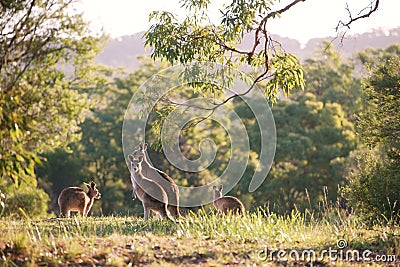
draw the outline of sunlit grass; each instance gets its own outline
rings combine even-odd
[[[260,210],[239,216],[231,215],[224,216],[208,211],[201,210],[197,213],[189,213],[186,217],[174,222],[164,221],[153,218],[147,222],[138,217],[91,217],[60,218],[44,220],[17,220],[4,218],[0,223],[0,255],[3,266],[24,265],[71,263],[79,265],[107,265],[114,266],[160,264],[164,266],[180,264],[211,265],[216,266],[228,264],[238,265],[260,263],[258,252],[266,247],[271,250],[308,249],[320,250],[330,247],[335,248],[338,240],[345,239],[349,248],[361,250],[367,249],[381,253],[400,255],[400,226],[375,226],[371,228],[366,226],[354,216],[332,211],[329,216],[317,216],[310,212],[301,213],[297,212],[285,216]]]

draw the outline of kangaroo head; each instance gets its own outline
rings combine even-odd
[[[89,183],[91,184],[85,183],[84,184],[88,187],[88,191],[87,195],[91,198],[99,199],[101,198],[101,194],[97,188],[96,189],[96,184],[93,182]]]
[[[133,156],[129,155],[129,159],[131,162],[131,170],[137,173],[141,171],[142,167],[141,169],[141,164],[143,160],[143,157],[138,157],[138,159],[135,159]]]
[[[218,199],[218,198],[222,197],[222,192],[223,186],[221,185],[217,186],[213,186],[213,192],[214,200]]]
[[[137,159],[136,160],[140,158],[141,157],[145,157],[145,154],[148,146],[147,143],[142,143],[142,141],[139,145],[139,148],[134,150],[134,151],[129,155],[133,157],[133,159]]]

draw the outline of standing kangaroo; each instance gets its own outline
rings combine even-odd
[[[142,166],[143,158],[139,157],[137,160],[133,158],[130,154],[128,157],[131,163],[131,178],[133,186],[137,196],[142,202],[144,210],[144,217],[147,221],[150,210],[152,210],[157,213],[163,218],[168,218],[166,219],[172,220],[170,216],[167,208],[168,202],[168,198],[166,193],[164,189],[156,182],[146,178],[142,173]],[[156,196],[162,200],[160,201],[152,196]]]
[[[70,211],[77,211],[83,216],[87,216],[92,206],[95,199],[100,199],[101,195],[97,188],[95,183],[91,182],[90,184],[84,183],[88,187],[88,192],[86,192],[82,189],[78,187],[69,187],[63,190],[60,194],[58,198],[58,203],[60,210],[60,216],[70,217]]]
[[[137,160],[141,157],[143,159],[142,166],[142,173],[146,178],[156,182],[164,189],[167,195],[168,199],[168,210],[172,216],[177,217],[181,217],[179,210],[179,190],[176,184],[170,176],[160,170],[157,169],[150,165],[146,158],[147,143],[140,143],[139,148],[135,150],[128,156],[133,158],[131,159]],[[134,187],[132,194],[132,198],[134,199],[136,191]]]
[[[227,214],[230,212],[237,214],[243,214],[245,210],[244,206],[241,201],[237,198],[232,196],[222,196],[222,185],[218,186],[213,186],[213,195],[214,205],[217,210],[222,213]]]

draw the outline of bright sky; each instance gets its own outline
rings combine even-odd
[[[319,37],[335,36],[336,34],[334,29],[340,19],[347,21],[348,15],[345,9],[347,2],[354,15],[369,4],[371,0],[307,0],[304,2],[299,3],[287,12],[283,14],[281,18],[269,22],[269,29],[271,33],[279,34],[280,36],[293,38],[298,40],[302,43],[306,43],[310,38]],[[183,16],[185,11],[180,8],[179,0],[149,0],[145,1],[129,0],[116,0],[110,1],[88,0],[80,0],[83,4],[86,17],[98,25],[102,25],[107,33],[112,37],[117,37],[125,35],[130,35],[138,32],[147,30],[150,25],[148,18],[149,13],[154,10],[165,10]],[[381,0],[378,11],[374,13],[368,18],[360,20],[351,25],[351,29],[348,34],[362,33],[374,29],[382,28],[384,29],[400,27],[400,0]],[[218,9],[222,7],[222,3],[231,2],[228,0],[216,0],[210,10],[209,16],[219,22],[219,14]],[[290,0],[281,0],[280,7],[290,2]]]

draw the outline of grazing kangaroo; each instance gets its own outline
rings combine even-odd
[[[237,198],[232,196],[222,196],[222,185],[218,186],[213,186],[213,195],[214,205],[217,210],[222,213],[227,214],[230,212],[237,214],[243,214],[245,210],[244,206],[241,201]]]
[[[172,216],[177,217],[181,217],[179,209],[179,190],[176,184],[170,176],[160,170],[157,169],[150,165],[146,158],[147,143],[140,143],[139,148],[133,151],[129,156],[133,158],[134,160],[138,160],[139,158],[143,158],[142,167],[142,173],[146,178],[156,182],[164,189],[167,195],[168,199],[168,210]],[[135,196],[135,187],[132,194],[133,200]]]
[[[91,182],[90,184],[84,183],[88,187],[88,192],[86,192],[82,189],[78,187],[69,187],[63,190],[60,194],[58,198],[58,204],[60,208],[60,216],[70,217],[70,211],[77,211],[83,216],[87,216],[92,206],[95,199],[100,199],[101,195],[97,188],[95,183]]]
[[[172,220],[169,213],[167,208],[168,202],[168,198],[166,193],[164,189],[156,182],[146,178],[142,173],[142,167],[143,157],[139,157],[137,160],[133,158],[130,154],[128,157],[131,162],[131,177],[133,186],[136,192],[137,197],[141,200],[143,205],[144,211],[144,216],[145,220],[148,220],[150,209],[157,213],[163,218],[168,218],[166,219]],[[156,196],[161,197],[162,201],[156,199],[151,196]]]

